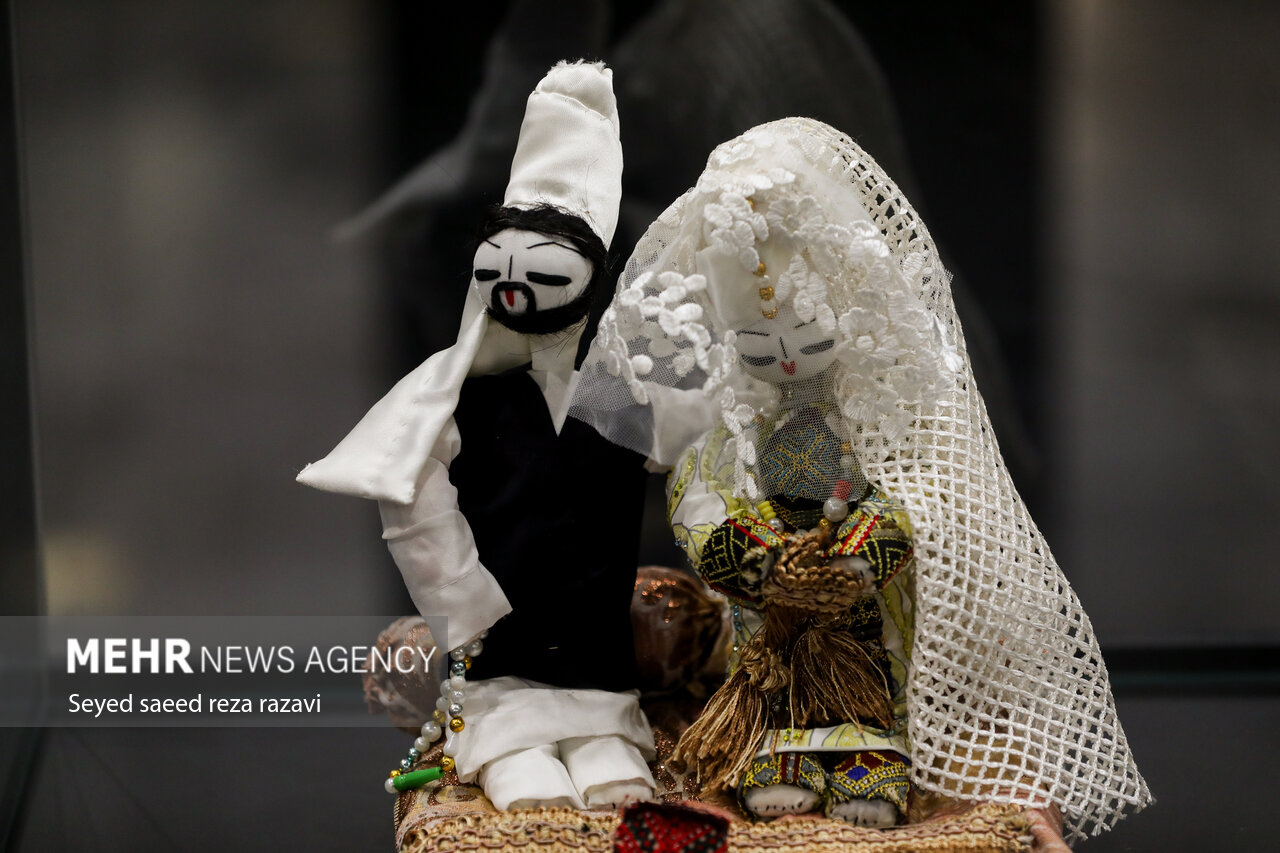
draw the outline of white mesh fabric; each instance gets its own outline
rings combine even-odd
[[[972,374],[947,275],[923,221],[877,164],[848,137],[813,119],[788,119],[761,126],[715,149],[702,178],[652,225],[631,256],[584,366],[572,412],[613,440],[667,464],[713,428],[731,434],[720,459],[732,466],[735,495],[752,501],[769,488],[756,446],[793,417],[816,418],[778,388],[751,378],[739,358],[737,332],[778,306],[819,324],[837,340],[837,356],[818,394],[827,400],[820,417],[851,450],[852,467],[906,508],[915,534],[917,612],[908,694],[913,781],[921,787],[964,798],[1060,806],[1071,837],[1098,833],[1152,799],[1129,751],[1091,624],[1012,484]],[[837,464],[812,485],[813,497],[825,497],[849,472]],[[751,272],[763,260],[768,276]]]

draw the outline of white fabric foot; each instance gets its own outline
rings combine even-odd
[[[524,750],[586,736],[618,736],[635,745],[642,753],[653,754],[653,735],[634,693],[615,693],[597,690],[554,688],[507,676],[467,682],[466,729],[457,736],[454,756],[459,777],[465,782],[474,780],[482,767],[505,756]],[[615,777],[603,781],[616,781],[622,777]]]
[[[827,817],[841,820],[855,825],[873,828],[883,828],[895,826],[899,813],[897,808],[891,803],[882,799],[854,799],[846,802],[830,806],[827,810]]]
[[[743,798],[746,809],[757,816],[772,817],[787,814],[799,814],[814,810],[820,798],[819,793],[793,785],[778,784],[749,789]]]
[[[510,754],[494,760],[481,769],[478,780],[486,795],[498,810],[520,808],[555,807],[567,806],[582,809],[584,805],[554,745],[545,745]]]
[[[588,808],[617,808],[628,802],[652,801],[654,797],[655,785],[648,767],[639,749],[627,740],[617,736],[568,738],[558,744],[560,756],[578,793]]]
[[[580,793],[588,809],[619,809],[630,803],[654,801],[654,787],[650,784],[638,781],[626,781],[610,784],[593,786]]]

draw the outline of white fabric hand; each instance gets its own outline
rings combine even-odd
[[[479,560],[473,534],[457,503],[457,491],[448,478],[448,466],[460,450],[461,440],[455,421],[448,419],[417,481],[415,500],[406,506],[385,501],[379,501],[386,541],[411,596],[437,643],[445,649],[458,647],[487,629],[512,610],[500,586]]]

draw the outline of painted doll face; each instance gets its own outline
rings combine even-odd
[[[473,266],[473,281],[491,315],[516,331],[532,331],[545,324],[538,321],[564,312],[567,307],[583,300],[592,276],[592,264],[565,239],[524,230],[506,229],[482,241],[476,251]]]
[[[738,331],[736,342],[740,360],[747,372],[755,378],[778,385],[802,381],[822,372],[834,362],[837,353],[835,336],[821,330],[816,321],[805,323],[798,318],[790,303],[780,306],[774,319],[764,318]]]

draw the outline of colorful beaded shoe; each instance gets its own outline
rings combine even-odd
[[[827,765],[824,813],[828,816],[864,826],[893,826],[906,811],[909,789],[909,759],[894,751],[863,750],[829,756],[823,763]]]
[[[739,788],[739,797],[746,811],[760,817],[768,817],[812,811],[818,807],[826,786],[826,773],[817,757],[809,753],[782,752],[753,761]]]

